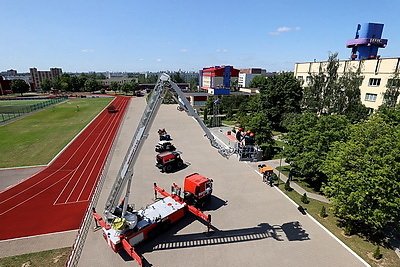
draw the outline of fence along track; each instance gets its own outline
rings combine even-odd
[[[64,97],[60,97],[49,99],[46,101],[40,102],[32,105],[16,106],[11,105],[9,106],[3,106],[5,105],[0,106],[0,123],[13,119],[32,112],[58,103],[64,101],[69,98],[66,96]]]

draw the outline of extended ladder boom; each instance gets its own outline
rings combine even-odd
[[[167,74],[162,74],[158,80],[151,94],[134,136],[114,184],[105,206],[105,214],[107,219],[111,220],[117,216],[113,214],[118,204],[123,190],[126,188],[122,213],[121,217],[123,217],[127,209],[128,200],[130,193],[131,182],[134,170],[133,169],[141,149],[145,140],[148,136],[149,131],[161,104],[167,92],[170,92],[172,96],[181,106],[184,110],[198,122],[213,147],[217,148],[220,154],[227,158],[235,152],[235,148],[226,148],[219,144],[199,116],[178,86],[173,82]],[[174,94],[175,92],[178,96],[178,99]]]

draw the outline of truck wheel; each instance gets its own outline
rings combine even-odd
[[[180,168],[182,167],[183,163],[182,161],[178,161],[177,163],[177,167]]]
[[[164,170],[165,172],[169,172],[172,171],[172,166],[173,165],[169,164],[165,166],[164,165]]]

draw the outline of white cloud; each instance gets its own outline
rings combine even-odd
[[[96,51],[92,49],[84,49],[82,50],[81,51],[81,52],[86,53],[92,53]]]
[[[186,49],[182,48],[184,49],[180,49],[180,52],[186,53],[184,52],[190,52],[188,51],[190,50]]]
[[[139,58],[138,61],[144,61],[144,59],[143,58]]]
[[[285,27],[279,27],[277,30],[277,32],[282,32],[291,31],[292,29],[293,28]]]
[[[298,31],[302,29],[299,27],[292,28],[288,27],[280,27],[278,28],[277,29],[277,30],[273,32],[269,32],[270,35],[279,35],[284,32],[285,32],[294,31],[292,30]]]
[[[155,60],[158,62],[161,62],[163,60],[159,58]]]
[[[217,49],[216,52],[221,53],[226,53],[229,51],[226,49]]]

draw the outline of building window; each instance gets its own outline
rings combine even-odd
[[[306,83],[311,83],[312,81],[312,76],[307,76],[306,79]]]
[[[298,80],[303,81],[303,76],[298,76],[297,78]]]
[[[370,78],[369,81],[369,86],[379,86],[380,84],[381,79],[379,78]]]
[[[377,94],[373,94],[367,93],[365,99],[365,101],[374,102],[376,101]]]

